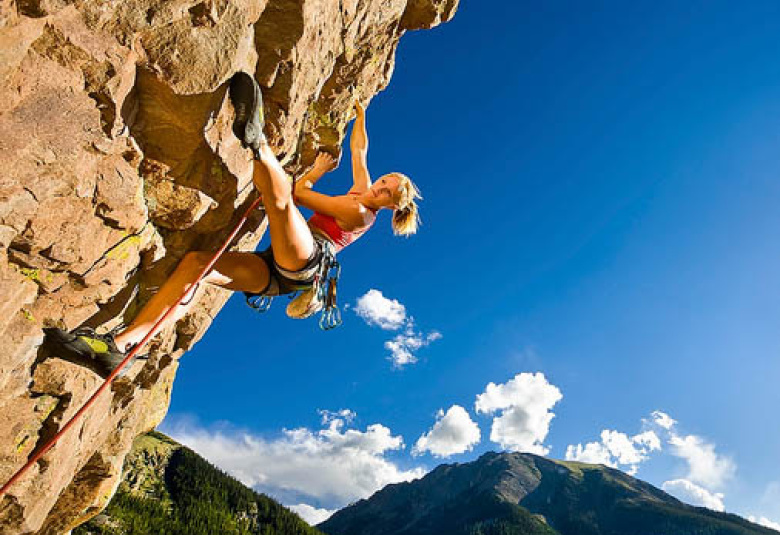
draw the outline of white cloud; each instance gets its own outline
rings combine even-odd
[[[416,330],[413,317],[407,315],[405,306],[396,300],[386,298],[380,290],[372,289],[358,299],[354,308],[356,313],[370,325],[378,326],[383,329],[396,331],[403,328],[403,332],[398,334],[392,339],[385,342],[384,346],[390,353],[390,358],[395,368],[402,368],[407,365],[416,363],[418,359],[414,352],[443,337],[438,331],[432,331],[427,334]]]
[[[615,458],[618,464],[635,466],[647,459],[647,453],[653,450],[653,447],[660,449],[660,441],[657,436],[653,433],[649,435],[645,433],[629,438],[626,434],[615,431],[604,430],[601,435],[602,440],[610,452]]]
[[[678,479],[665,482],[662,486],[663,490],[685,502],[694,505],[706,507],[715,511],[725,512],[725,507],[723,501],[724,495],[721,493],[713,493],[702,487],[686,479]]]
[[[412,455],[421,455],[427,451],[436,457],[446,457],[472,450],[474,445],[478,444],[480,440],[480,430],[478,426],[470,417],[467,411],[459,405],[452,405],[445,414],[441,409],[437,416],[437,420],[429,432],[419,438],[412,451]]]
[[[321,416],[322,425],[326,425],[328,426],[335,425],[336,429],[340,429],[345,424],[351,423],[356,417],[356,413],[348,409],[344,409],[339,411],[319,410],[317,411]]]
[[[721,488],[736,473],[736,465],[730,457],[715,452],[715,445],[709,442],[705,438],[695,435],[682,435],[677,429],[678,422],[664,412],[656,410],[651,413],[651,419],[643,422],[648,426],[654,426],[665,438],[666,442],[670,445],[669,452],[674,456],[686,461],[688,468],[685,479],[702,486],[711,489]]]
[[[753,522],[768,528],[773,529],[780,532],[780,523],[771,520],[765,517],[756,517],[751,515],[747,517],[750,522]]]
[[[571,461],[575,461],[593,464],[601,464],[612,467],[617,467],[607,447],[601,442],[589,442],[584,445],[580,444],[568,446],[565,453],[565,459]]]
[[[336,510],[321,509],[313,507],[307,504],[302,503],[300,504],[286,506],[296,513],[305,521],[310,525],[314,526],[328,519]]]
[[[651,413],[652,421],[656,424],[664,429],[669,430],[677,423],[676,420],[672,419],[669,415],[661,411],[657,410]]]
[[[375,325],[386,330],[395,330],[399,329],[405,325],[407,318],[405,306],[398,301],[384,297],[381,291],[375,289],[371,289],[358,299],[354,311],[370,325]]]
[[[385,457],[388,452],[403,449],[403,438],[392,434],[390,429],[378,423],[367,426],[366,430],[345,429],[346,419],[337,417],[338,413],[326,413],[325,421],[327,428],[316,431],[305,428],[283,430],[281,436],[271,440],[234,430],[208,430],[186,421],[174,422],[166,426],[166,432],[245,484],[287,503],[307,502],[329,507],[340,507],[354,500],[367,497],[387,484],[420,478],[426,472],[420,468],[403,470]]]
[[[520,373],[506,383],[499,385],[490,382],[483,393],[477,396],[475,406],[478,413],[492,414],[499,412],[492,422],[490,439],[505,449],[546,455],[550,449],[542,444],[549,431],[549,426],[554,414],[550,410],[562,397],[560,390],[548,382],[543,373]]]
[[[657,434],[653,431],[646,431],[634,436],[632,440],[646,448],[650,451],[661,450],[661,441]]]
[[[689,469],[686,479],[710,488],[719,488],[734,475],[737,468],[731,459],[715,452],[715,446],[707,442],[701,437],[694,435],[680,436],[673,432],[667,442],[672,446],[671,453],[687,461]]]
[[[409,322],[404,333],[397,334],[392,340],[385,341],[384,347],[390,351],[390,359],[393,363],[394,367],[401,368],[406,365],[416,363],[418,360],[414,352],[443,337],[439,332],[433,331],[425,335],[414,330],[412,322]]]
[[[735,474],[736,467],[731,458],[717,453],[714,446],[705,439],[695,435],[681,435],[677,430],[678,422],[666,413],[656,410],[651,413],[650,418],[641,420],[647,430],[637,435],[632,436],[616,431],[604,430],[601,434],[601,441],[567,446],[566,459],[592,463],[598,463],[626,470],[630,475],[635,475],[641,463],[647,460],[652,452],[661,450],[661,445],[664,441],[670,446],[667,450],[669,454],[687,462],[687,472],[684,477],[687,482],[693,483],[711,493],[711,489],[718,489]]]
[[[647,460],[650,452],[662,449],[659,437],[652,431],[648,431],[629,437],[626,433],[610,430],[602,430],[601,435],[601,442],[589,442],[584,446],[580,444],[567,446],[565,458],[570,460],[596,464],[602,464],[616,468],[627,465],[629,474],[634,475],[638,470],[639,464]]]

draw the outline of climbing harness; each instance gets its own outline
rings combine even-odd
[[[162,317],[156,322],[142,340],[129,351],[122,361],[118,364],[101,385],[75,414],[64,424],[60,430],[32,455],[29,459],[0,489],[0,496],[4,495],[10,487],[46,453],[55,445],[58,441],[79,419],[102,393],[114,380],[124,368],[157,332],[161,325],[173,314],[189,292],[184,292]],[[194,284],[199,284],[206,275],[213,267],[238,234],[240,230],[249,218],[250,214],[261,204],[261,197],[252,202],[233,230],[205,267],[201,270]]]
[[[300,292],[312,290],[311,301],[318,301],[323,304],[319,325],[321,329],[327,331],[342,325],[341,313],[337,303],[337,286],[341,271],[341,266],[337,260],[333,246],[329,241],[325,240],[322,243],[322,258],[318,269],[313,278],[312,282],[303,285],[290,295],[291,300],[301,296]],[[259,313],[264,313],[271,307],[274,296],[259,294],[246,295],[246,304]],[[291,317],[300,317],[292,315],[288,312]]]
[[[312,300],[318,300],[324,304],[319,324],[320,328],[326,331],[337,327],[342,324],[341,312],[337,304],[337,287],[341,269],[340,265],[336,258],[334,247],[328,238],[321,239],[322,258],[318,269],[311,283],[303,284],[290,294],[290,301],[300,296],[302,292],[313,289]],[[256,294],[245,294],[247,305],[258,313],[263,313],[269,310],[273,302],[274,295]],[[303,134],[300,134],[296,151],[299,155],[302,148]],[[291,188],[294,195],[297,178],[293,177]],[[304,116],[303,125],[308,121],[308,109]],[[291,317],[299,317],[292,314]],[[271,277],[275,276],[272,272]]]

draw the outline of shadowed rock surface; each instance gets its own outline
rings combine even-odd
[[[429,28],[453,17],[458,0],[57,0],[0,1],[0,229],[0,456],[0,482],[4,482],[75,413],[102,381],[91,369],[41,354],[42,326],[70,329],[86,323],[103,331],[127,323],[189,250],[214,250],[253,198],[249,155],[229,132],[233,112],[225,96],[226,82],[239,69],[255,73],[265,92],[269,140],[290,173],[299,173],[312,163],[317,149],[339,154],[354,97],[366,102],[390,82],[397,42],[406,30]],[[95,515],[106,505],[118,485],[122,462],[135,436],[155,427],[165,415],[179,358],[201,337],[230,294],[211,287],[199,293],[195,311],[155,337],[149,360],[136,362],[61,441],[0,500],[0,533],[64,533]],[[237,247],[251,251],[266,228],[259,213],[244,229]]]
[[[339,511],[317,527],[329,535],[496,535],[650,535],[665,534],[688,535],[778,535],[776,531],[749,522],[735,515],[715,512],[705,508],[689,506],[647,483],[605,466],[552,460],[530,454],[516,453],[487,453],[474,462],[439,466],[420,480],[387,486],[373,495]]]

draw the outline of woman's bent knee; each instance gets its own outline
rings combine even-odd
[[[266,210],[275,214],[284,214],[290,210],[293,206],[290,196],[275,196],[270,199],[263,198],[263,205]]]
[[[228,252],[220,259],[205,280],[210,283],[228,289],[236,291],[261,292],[267,286],[270,275],[269,269],[265,261],[254,253],[234,252]]]

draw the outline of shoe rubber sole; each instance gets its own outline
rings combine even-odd
[[[246,147],[257,149],[263,137],[263,127],[262,96],[259,86],[251,76],[244,72],[239,72],[232,77],[230,85],[230,98],[236,111],[236,118],[233,125],[233,131]]]

